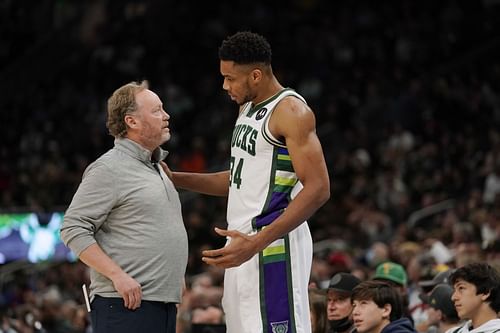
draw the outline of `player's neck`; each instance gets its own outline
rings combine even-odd
[[[257,95],[252,101],[253,105],[256,105],[270,98],[275,95],[279,92],[284,89],[284,88],[273,75],[268,81],[269,82],[265,82]]]

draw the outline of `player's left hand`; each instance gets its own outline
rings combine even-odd
[[[164,161],[160,161],[160,165],[165,173],[171,181],[173,178],[172,172],[171,170],[168,166]]]
[[[248,260],[255,255],[258,251],[255,244],[255,235],[247,235],[235,230],[227,230],[216,228],[214,229],[219,235],[231,238],[229,244],[222,248],[211,250],[206,250],[202,252],[202,261],[210,265],[225,268],[237,267]]]

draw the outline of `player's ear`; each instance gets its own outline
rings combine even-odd
[[[256,68],[252,70],[251,75],[253,81],[257,83],[258,82],[262,79],[262,74],[263,74],[261,69],[257,68]]]

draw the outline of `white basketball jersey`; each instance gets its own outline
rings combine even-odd
[[[286,145],[277,139],[270,133],[268,125],[271,114],[279,101],[288,96],[295,96],[305,103],[303,97],[291,89],[287,88],[268,99],[254,106],[250,103],[245,104],[236,122],[231,141],[230,182],[227,211],[228,229],[248,233],[259,229],[271,223],[283,212],[302,187],[294,171]]]
[[[311,333],[311,325],[308,300],[308,285],[312,259],[312,240],[307,223],[303,223],[297,228],[277,239],[242,265],[225,270],[224,293],[222,302],[226,317],[227,332],[256,333],[287,332],[292,333]],[[242,109],[234,130],[231,143],[230,184],[227,215],[228,229],[237,230],[246,234],[258,232],[264,227],[272,223],[284,212],[290,202],[302,188],[294,171],[286,145],[270,134],[268,123],[275,106],[285,97],[294,96],[305,103],[304,99],[291,89],[284,89],[269,99],[254,106],[247,102]]]

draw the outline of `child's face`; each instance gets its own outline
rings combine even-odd
[[[354,300],[353,303],[354,308],[352,313],[353,317],[354,325],[359,333],[378,333],[389,323],[389,319],[390,309],[388,311],[387,305],[382,308],[378,307],[376,303],[371,300]]]
[[[451,297],[456,309],[458,315],[460,319],[472,319],[481,307],[481,305],[487,297],[487,295],[481,294],[477,295],[477,290],[475,285],[463,280],[458,280],[454,285],[454,291]]]

